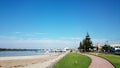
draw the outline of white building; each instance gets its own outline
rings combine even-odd
[[[120,49],[120,44],[111,44],[110,46],[115,50],[116,50]]]
[[[116,54],[120,54],[120,44],[111,44],[110,47],[111,45],[111,50]]]

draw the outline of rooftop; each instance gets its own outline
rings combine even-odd
[[[116,46],[120,46],[120,44],[110,44],[110,46],[115,47]]]

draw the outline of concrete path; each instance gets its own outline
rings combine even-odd
[[[90,66],[88,67],[91,68],[115,68],[111,63],[104,59],[96,56],[90,55],[86,55],[91,58],[92,62]]]

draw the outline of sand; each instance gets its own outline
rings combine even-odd
[[[54,55],[46,55],[32,56],[23,56],[9,57],[0,57],[0,68],[49,68],[63,57],[66,55],[64,54],[59,55],[61,54],[56,54]]]

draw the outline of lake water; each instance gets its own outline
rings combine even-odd
[[[9,56],[26,56],[39,55],[45,55],[47,53],[40,51],[42,52],[38,51],[39,52],[35,51],[3,51],[1,52],[0,53],[0,57]]]

